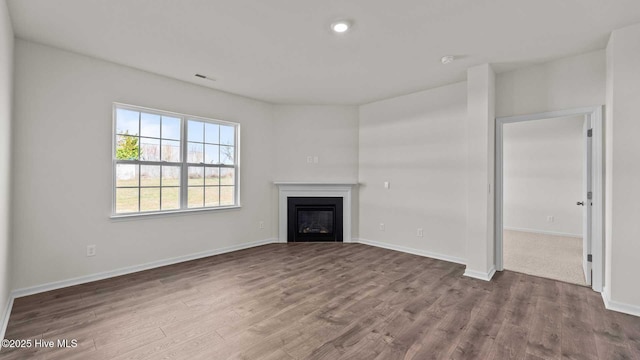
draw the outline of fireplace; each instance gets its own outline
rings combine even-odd
[[[343,197],[287,197],[287,242],[343,242]]]
[[[348,243],[352,241],[351,233],[352,197],[352,191],[354,187],[358,186],[358,182],[345,182],[341,183],[331,182],[287,182],[277,181],[273,183],[278,186],[278,241],[282,243],[293,241],[294,236],[289,237],[289,224],[294,222],[289,220],[289,214],[288,198],[312,198],[314,201],[322,198],[339,198],[342,216],[335,213],[334,229],[340,229],[341,233],[341,238],[327,241],[340,241]],[[320,228],[316,227],[307,231],[307,235],[312,231],[320,232]]]

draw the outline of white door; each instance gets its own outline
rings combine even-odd
[[[584,138],[583,184],[582,199],[576,204],[582,206],[583,214],[583,267],[586,283],[592,285],[592,270],[591,253],[592,244],[591,240],[592,236],[591,231],[592,203],[592,140],[590,119],[586,117],[583,128]]]

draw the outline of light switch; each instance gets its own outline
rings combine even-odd
[[[384,183],[384,187],[385,189],[389,189],[390,187],[390,183],[389,181],[385,181]]]

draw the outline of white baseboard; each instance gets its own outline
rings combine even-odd
[[[548,235],[560,236],[571,237],[581,238],[584,237],[580,234],[567,233],[551,231],[534,229],[509,227],[505,226],[503,228],[504,230],[508,230],[533,233]]]
[[[235,251],[277,242],[274,237],[269,239],[261,240],[202,252],[146,263],[89,275],[74,278],[15,290],[11,294],[11,301],[16,298],[35,294],[67,287],[91,282],[128,274],[174,264]]]
[[[0,324],[1,328],[0,329],[0,340],[5,338],[6,330],[8,325],[9,319],[13,304],[14,298],[11,293],[8,299],[7,300],[7,304],[2,315],[1,323]]]
[[[608,293],[606,285],[601,293],[605,307],[606,309],[623,313],[631,315],[640,317],[640,306],[623,303],[611,300]]]
[[[490,281],[492,278],[496,271],[495,267],[493,265],[490,270],[487,272],[483,272],[474,270],[466,269],[463,275],[469,277],[485,281]]]
[[[354,242],[368,245],[402,252],[436,259],[460,264],[466,264],[466,260],[462,258],[441,254],[431,252],[392,244],[360,238],[353,238],[351,242]]]
[[[377,247],[403,252],[450,262],[466,265],[466,259],[431,252],[387,243],[359,238],[354,238],[352,242],[356,242]],[[464,275],[470,277],[486,281],[490,281],[496,272],[495,266],[492,266],[488,272],[482,272],[466,269]]]

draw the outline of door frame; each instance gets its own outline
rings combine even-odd
[[[582,144],[584,152],[583,155],[583,173],[582,185],[583,185],[581,202],[583,203],[582,207],[583,221],[583,256],[582,263],[585,279],[587,284],[592,284],[592,265],[587,256],[592,253],[592,233],[593,211],[592,200],[588,195],[589,191],[593,194],[593,180],[594,175],[593,162],[593,139],[589,132],[592,131],[592,123],[586,115],[583,124],[583,133]],[[591,219],[591,222],[585,220]]]
[[[511,123],[582,115],[591,122],[592,134],[592,219],[591,223],[592,261],[592,290],[602,292],[604,276],[604,206],[604,173],[603,130],[604,106],[593,107],[581,108],[507,117],[496,117],[495,127],[495,211],[495,262],[497,272],[504,270],[503,253],[503,164],[503,125]]]

